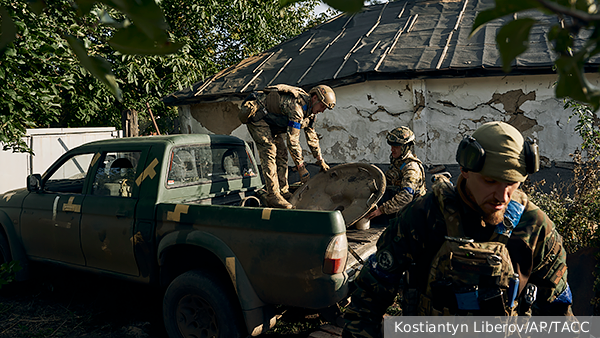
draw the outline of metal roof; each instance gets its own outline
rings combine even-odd
[[[196,84],[192,88],[176,92],[162,99],[167,105],[174,105],[242,99],[249,93],[274,84],[284,83],[308,89],[317,84],[327,84],[333,87],[377,79],[406,79],[440,77],[457,77],[503,75],[501,58],[496,46],[496,33],[507,21],[514,20],[511,16],[493,21],[483,26],[473,37],[469,38],[474,18],[480,11],[493,7],[495,0],[399,0],[392,2],[369,6],[359,13],[350,16],[342,14],[291,39],[263,53],[251,57]],[[532,17],[542,22],[531,29],[529,49],[515,60],[511,74],[554,73],[552,67],[555,56],[545,34],[549,27],[559,23],[557,16],[548,16],[536,11],[527,11],[518,17]],[[576,39],[576,45],[582,45],[585,32]]]

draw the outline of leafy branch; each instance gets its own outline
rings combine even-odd
[[[597,12],[598,8],[595,1],[537,0],[495,0],[495,7],[481,12],[476,16],[471,32],[471,36],[477,33],[480,28],[490,21],[520,12],[530,10],[537,10],[555,15],[560,19],[559,23],[550,27],[547,34],[548,40],[552,42],[554,51],[558,56],[555,62],[555,67],[559,77],[554,91],[557,98],[570,98],[589,105],[596,112],[600,107],[600,88],[593,85],[585,78],[585,72],[584,68],[587,61],[600,53],[600,16]],[[532,27],[540,22],[530,18],[520,18],[509,22],[502,26],[496,37],[496,42],[502,58],[504,71],[509,72],[516,57],[525,52],[529,45],[529,33]],[[579,50],[575,50],[574,43],[574,37],[584,30],[591,30],[592,34]]]

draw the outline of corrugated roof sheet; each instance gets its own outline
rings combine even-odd
[[[485,25],[473,37],[469,38],[473,21],[478,13],[493,6],[495,0],[434,0],[422,1],[401,0],[367,7],[361,12],[351,16],[341,15],[263,53],[251,57],[196,84],[192,88],[172,94],[162,99],[167,105],[179,105],[192,103],[240,99],[255,90],[259,90],[269,85],[283,83],[302,87],[308,89],[317,84],[328,84],[332,87],[375,79],[502,75],[502,64],[495,40],[497,31],[508,21],[513,20],[512,16],[496,20]],[[546,16],[537,11],[531,11],[518,15],[536,18],[544,24],[534,26],[531,32],[529,49],[515,60],[512,74],[552,73],[554,56],[545,34],[549,27],[559,23],[557,16]],[[585,32],[576,40],[576,45],[582,45]],[[590,63],[598,64],[598,57]]]

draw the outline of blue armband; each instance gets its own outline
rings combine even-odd
[[[568,284],[567,282],[567,286],[566,289],[551,303],[566,304],[572,304],[572,293]]]
[[[292,121],[291,119],[288,123],[288,126],[296,129],[301,129],[301,123]]]
[[[504,220],[507,220],[508,222],[503,221],[496,225],[495,232],[498,234],[510,237],[513,230],[519,222],[522,215],[525,207],[521,204],[513,200],[511,200],[506,208],[504,216]]]
[[[405,190],[410,194],[413,196],[414,196],[415,192],[412,188],[408,187],[404,187],[403,190]]]

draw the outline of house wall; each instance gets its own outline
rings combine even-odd
[[[372,81],[335,88],[337,99],[336,107],[318,116],[316,130],[320,136],[323,155],[326,161],[332,163],[362,162],[375,163],[388,163],[390,150],[385,141],[386,131],[402,125],[408,126],[416,133],[416,152],[426,165],[453,164],[457,145],[464,136],[469,135],[483,123],[496,120],[506,121],[514,125],[525,135],[538,141],[543,164],[550,165],[551,161],[562,162],[571,162],[570,154],[580,147],[581,140],[575,131],[576,120],[569,121],[570,111],[563,109],[563,99],[555,99],[553,85],[556,79],[556,75],[540,75],[536,76],[522,76]],[[240,102],[222,102],[179,107],[183,132],[229,133],[252,143],[245,127],[236,119]],[[314,162],[303,137],[302,142],[307,162]],[[599,74],[591,74],[588,79],[596,85],[600,80]]]

